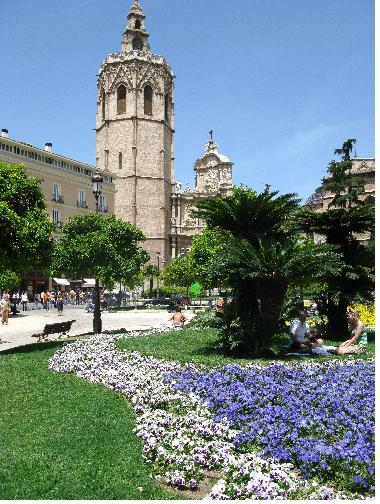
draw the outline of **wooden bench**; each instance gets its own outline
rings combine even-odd
[[[70,320],[72,321],[67,321],[50,324],[46,324],[42,332],[37,332],[39,333],[32,334],[32,337],[38,338],[37,342],[38,342],[48,337],[49,334],[59,334],[58,338],[60,339],[63,336],[67,336],[70,330],[72,325],[77,320]]]

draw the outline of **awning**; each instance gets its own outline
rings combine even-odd
[[[70,285],[70,283],[67,279],[61,278],[53,278],[54,281],[59,285]]]
[[[82,286],[83,287],[95,287],[95,279],[84,278],[83,280],[84,282]]]

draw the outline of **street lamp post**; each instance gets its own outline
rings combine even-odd
[[[98,334],[102,332],[102,324],[100,308],[100,294],[99,279],[95,277],[94,302],[94,311],[93,328],[94,334]],[[93,192],[95,198],[96,208],[96,213],[100,212],[99,211],[99,198],[101,194],[102,190],[103,178],[97,169],[95,173],[91,179]]]
[[[160,265],[160,252],[158,251],[156,252],[157,260],[157,293],[156,297],[159,298],[159,283]]]

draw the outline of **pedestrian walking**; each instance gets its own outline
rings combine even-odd
[[[49,295],[48,293],[44,293],[43,298],[44,309],[47,311],[50,309],[49,299]]]
[[[28,297],[26,292],[24,291],[21,295],[22,307],[22,311],[27,311],[27,307]]]
[[[40,309],[38,305],[40,301],[40,296],[37,292],[34,296],[33,301],[32,310],[36,309]]]
[[[60,292],[57,297],[57,303],[58,315],[61,316],[63,312],[63,300],[64,302],[63,296]]]

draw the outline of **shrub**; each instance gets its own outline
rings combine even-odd
[[[351,306],[348,308],[358,311],[360,319],[366,326],[375,327],[375,308],[374,304],[355,304]]]
[[[219,328],[222,327],[223,323],[222,319],[216,316],[213,310],[207,309],[207,310],[199,312],[186,326],[195,329]]]

